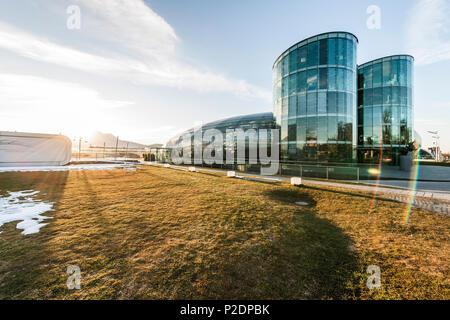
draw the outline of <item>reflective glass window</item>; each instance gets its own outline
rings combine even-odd
[[[289,65],[290,71],[288,72],[292,72],[297,70],[297,54],[298,50],[293,50],[293,51],[289,53]]]
[[[306,140],[309,141],[314,140],[312,141],[317,140],[317,117],[309,117],[308,116],[307,121]]]
[[[373,65],[373,87],[378,87],[382,85],[382,63],[375,63],[377,64]]]
[[[388,105],[392,104],[392,88],[390,87],[383,87],[383,104]]]
[[[336,105],[337,107],[337,101],[336,92],[328,92],[327,96],[328,102],[327,106],[328,110],[327,109],[328,114],[335,114],[337,110]]]
[[[316,115],[317,113],[317,93],[315,92],[311,92],[307,94],[307,114],[310,115]]]
[[[308,118],[297,118],[297,141],[306,141],[306,126],[307,124],[306,119]]]
[[[353,41],[349,40],[346,40],[347,46],[347,55],[346,53],[347,61],[347,66],[351,68],[353,68],[354,67],[353,62]]]
[[[377,125],[381,126],[382,124],[382,111],[383,111],[382,107],[373,107],[373,111],[372,115],[373,119],[373,124],[374,126]]]
[[[306,116],[306,95],[302,94],[304,95],[298,95],[297,99],[297,116]]]
[[[372,115],[372,111],[373,111],[371,107],[366,107],[368,108],[364,108],[363,115],[363,125],[366,126],[372,126],[372,120],[373,122]]]
[[[373,89],[365,89],[364,92],[364,105],[369,106],[371,106],[373,103]]]
[[[400,102],[400,91],[399,87],[395,86],[393,87],[392,88],[392,104],[399,104]]]
[[[336,68],[328,68],[328,89],[331,90],[336,90]]]
[[[307,71],[307,84],[308,90],[317,90],[317,83],[318,73],[317,69],[311,69]]]
[[[327,89],[328,87],[328,69],[326,68],[319,68],[319,89]]]
[[[307,75],[306,71],[302,71],[302,72],[297,73],[297,92],[306,92],[307,88]]]
[[[369,67],[364,68],[364,88],[372,88],[373,84],[373,70],[372,66],[367,66]]]
[[[398,86],[399,84],[399,60],[392,60],[392,85],[394,86]]]
[[[322,117],[318,117],[318,141],[321,142],[326,142],[328,139],[328,124],[327,117],[323,116]]]
[[[289,72],[289,57],[287,56],[283,58],[283,76],[287,75]]]
[[[318,95],[318,114],[323,114],[327,113],[327,93],[325,92],[319,92]]]
[[[297,85],[297,75],[296,73],[289,75],[289,95],[296,93]]]
[[[346,40],[344,39],[338,38],[340,39],[337,39],[338,48],[337,53],[337,61],[338,65],[342,66],[346,66],[347,65],[346,52]]]
[[[320,59],[319,63],[320,65],[324,65],[328,64],[328,39],[324,39],[320,40]]]
[[[392,79],[392,66],[391,61],[384,61],[382,65],[383,79],[383,84],[384,86],[388,86],[391,85]]]
[[[336,141],[337,139],[337,117],[335,116],[328,116],[328,139],[331,140]]]
[[[378,105],[382,104],[382,100],[383,96],[382,88],[380,87],[378,88],[374,88],[373,91],[373,105]]]
[[[307,66],[309,67],[318,65],[318,43],[317,41],[315,42],[309,43],[307,47],[308,47],[307,60]]]
[[[391,107],[387,106],[389,107],[383,107],[383,122],[388,124],[392,123],[392,111]]]
[[[330,39],[328,39],[328,64],[330,65],[334,65],[338,64],[336,62],[336,39],[334,38]]]
[[[307,48],[308,47],[304,46],[300,48],[299,48],[297,53],[298,65],[298,69],[301,69],[306,67],[307,65]]]
[[[289,109],[288,111],[289,117],[295,117],[297,112],[297,96],[294,95],[289,97]]]

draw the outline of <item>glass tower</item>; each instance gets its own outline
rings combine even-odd
[[[277,126],[280,130],[280,160],[284,162],[294,161],[309,162],[352,162],[356,157],[356,73],[357,69],[356,58],[356,51],[358,40],[355,35],[345,32],[332,32],[318,35],[304,40],[287,49],[275,62],[273,68],[273,96],[274,114]]]
[[[399,155],[406,153],[406,149],[413,140],[413,57],[408,55],[398,55],[378,59],[358,66],[358,163],[377,163],[381,161],[395,165],[399,164]]]

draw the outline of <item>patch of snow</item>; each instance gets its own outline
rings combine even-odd
[[[16,225],[17,229],[21,229],[23,235],[38,233],[41,227],[47,225],[47,223],[40,223],[46,219],[50,219],[52,217],[42,216],[42,214],[49,211],[53,211],[53,203],[45,202],[33,199],[33,196],[40,192],[39,191],[27,190],[16,192],[8,192],[10,196],[4,197],[0,197],[0,228],[3,224],[15,221],[21,221]]]

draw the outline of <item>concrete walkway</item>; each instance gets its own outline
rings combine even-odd
[[[442,192],[422,190],[415,190],[407,188],[397,188],[381,185],[383,182],[382,180],[378,186],[374,185],[349,183],[342,183],[330,181],[325,181],[302,178],[302,182],[306,185],[324,186],[340,188],[353,190],[359,192],[381,195],[387,198],[400,202],[409,204],[413,200],[412,205],[427,210],[441,214],[450,215],[450,192]],[[290,182],[290,177],[276,176],[264,176],[250,173],[236,172],[237,176],[243,178],[247,177],[262,181],[271,182]],[[198,167],[194,169],[199,172],[210,172],[226,174],[226,170],[206,168]],[[188,167],[182,166],[171,165],[167,168],[188,171]],[[143,163],[154,166],[163,167],[163,164],[148,162]],[[372,181],[371,183],[376,183]]]

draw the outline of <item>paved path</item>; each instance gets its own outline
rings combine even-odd
[[[302,178],[302,182],[306,184],[312,185],[334,187],[354,190],[356,191],[374,194],[376,191],[376,194],[400,202],[409,204],[413,200],[412,205],[423,209],[449,216],[450,214],[450,192],[441,192],[422,190],[416,190],[401,188],[394,188],[387,186],[377,186],[361,184],[340,183],[338,182],[313,180]],[[289,177],[275,176],[264,176],[256,174],[237,172],[238,177],[250,177],[257,180],[277,182],[283,181],[287,182],[291,181]],[[226,170],[206,168],[199,167],[195,167],[196,171],[212,172],[225,174]],[[189,167],[170,165],[170,168],[187,171]],[[162,167],[162,164],[156,163],[145,162],[145,164]]]

